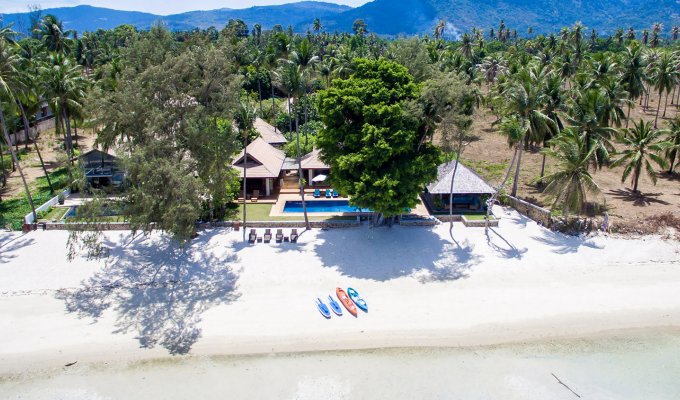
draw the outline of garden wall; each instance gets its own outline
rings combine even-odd
[[[511,196],[506,196],[506,203],[522,214],[546,227],[550,228],[553,222],[550,211],[546,209]]]
[[[70,193],[70,188],[67,189],[60,193],[59,195],[55,196],[37,208],[36,209],[36,213],[49,210],[48,209],[52,206],[56,205],[58,202],[59,196],[67,197]],[[34,217],[32,212],[25,216],[24,220],[25,224],[31,224],[35,222]]]

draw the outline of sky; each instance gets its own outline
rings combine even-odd
[[[207,10],[223,8],[244,8],[255,6],[282,4],[295,2],[300,0],[193,0],[189,1],[183,0],[0,0],[0,13],[26,12],[29,5],[38,4],[43,9],[59,7],[68,7],[80,5],[88,5],[123,10],[128,10],[148,12],[160,15],[166,15],[197,10]],[[321,0],[324,1],[356,7],[369,2],[369,0]]]

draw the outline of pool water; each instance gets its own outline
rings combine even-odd
[[[348,200],[312,200],[306,201],[307,211],[309,213],[335,213],[350,212],[354,213],[361,212],[371,212],[367,209],[363,209],[350,205]],[[285,213],[303,213],[302,201],[286,201],[283,211]]]

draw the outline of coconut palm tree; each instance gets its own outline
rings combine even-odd
[[[443,20],[439,20],[437,24],[434,29],[433,36],[434,36],[436,40],[438,40],[442,39],[445,30],[446,24],[447,23]]]
[[[43,45],[48,51],[63,54],[68,53],[71,49],[72,44],[69,36],[73,34],[73,31],[63,29],[63,23],[54,16],[52,15],[46,15],[40,22],[33,34],[41,41]]]
[[[246,241],[246,230],[247,214],[246,210],[247,200],[247,170],[249,137],[254,133],[254,124],[257,114],[251,104],[246,101],[240,101],[234,116],[237,127],[243,138],[244,153],[243,168],[243,240]]]
[[[666,98],[663,117],[665,117],[668,100],[668,96],[677,83],[678,79],[678,72],[676,68],[677,64],[673,54],[669,52],[663,52],[660,56],[654,67],[653,76],[654,87],[657,91],[659,95],[659,100],[657,106],[657,110],[654,125],[656,129],[658,126],[658,120],[660,109],[661,101],[664,91],[666,94]]]
[[[651,122],[646,122],[641,119],[638,123],[634,123],[633,128],[625,129],[622,136],[618,138],[618,142],[625,147],[623,151],[618,152],[619,158],[612,163],[612,167],[625,165],[622,177],[622,183],[632,174],[632,186],[633,192],[638,193],[639,178],[643,168],[653,183],[656,184],[657,180],[657,175],[652,163],[654,163],[663,168],[667,167],[666,161],[658,153],[662,152],[670,147],[670,143],[662,140],[667,131],[652,128]]]
[[[600,168],[606,164],[610,158],[610,153],[615,149],[611,142],[612,136],[616,133],[616,129],[610,127],[604,123],[608,120],[605,116],[609,109],[609,100],[604,92],[596,88],[592,88],[578,93],[574,96],[576,97],[569,100],[567,106],[568,111],[565,115],[568,124],[576,129],[579,133],[585,137],[587,149],[587,153],[593,156],[592,162],[595,166]],[[594,152],[589,151],[595,148]]]
[[[544,149],[543,153],[556,160],[555,172],[543,178],[546,184],[543,193],[552,199],[552,207],[560,207],[565,214],[573,212],[580,213],[584,212],[589,195],[601,195],[601,190],[594,181],[588,167],[593,156],[594,148],[588,150],[587,139],[574,128],[568,128],[551,141],[551,147]]]
[[[7,126],[4,109],[3,105],[12,105],[16,102],[12,88],[17,82],[18,75],[17,67],[19,64],[20,60],[11,47],[9,42],[4,38],[0,38],[0,103],[0,124],[3,132],[3,136],[23,183],[24,189],[32,211],[34,222],[37,222],[37,216],[34,203],[27,182],[15,151],[12,147]]]
[[[672,173],[674,168],[677,157],[680,152],[680,115],[677,115],[673,120],[669,121],[668,128],[668,141],[671,145],[666,151],[666,156],[669,164],[668,173]]]
[[[282,69],[278,72],[278,76],[282,90],[288,95],[288,100],[289,118],[291,111],[291,97],[295,98],[296,104],[299,99],[301,94],[306,91],[304,72],[301,66],[289,60],[282,60]],[[299,140],[299,129],[298,113],[295,112],[296,149],[297,153],[296,159],[298,166],[298,176],[300,192],[303,208],[306,229],[311,229],[309,222],[306,206],[304,187],[304,181],[301,163],[300,145]]]
[[[626,129],[629,123],[630,112],[635,100],[642,97],[646,90],[644,82],[646,78],[646,62],[642,46],[634,42],[632,45],[627,47],[624,54],[623,69],[623,73],[621,79],[625,89],[628,93],[628,97],[630,101],[626,117]]]
[[[313,31],[317,33],[323,29],[322,23],[321,22],[319,18],[315,18],[313,22]]]
[[[517,161],[511,193],[511,196],[515,197],[517,193],[520,166],[523,149],[523,144],[530,128],[530,123],[525,119],[513,115],[502,119],[500,126],[500,133],[507,137],[508,144],[511,148],[515,147],[515,156],[513,156],[513,163],[516,158]],[[512,169],[512,163],[510,167]]]
[[[62,131],[65,141],[65,149],[70,159],[74,154],[72,140],[70,119],[71,115],[77,112],[82,106],[85,96],[85,90],[87,86],[87,81],[82,74],[82,67],[73,62],[73,60],[60,54],[56,53],[50,56],[48,63],[38,68],[44,88],[45,95],[56,118],[56,124]]]
[[[289,57],[290,61],[300,68],[302,73],[303,97],[304,119],[304,124],[307,124],[308,120],[308,114],[307,91],[308,79],[311,74],[311,72],[315,66],[319,61],[319,57],[315,54],[313,45],[306,39],[304,39],[295,50],[291,52]],[[306,131],[305,134],[305,144],[307,144],[308,138]]]

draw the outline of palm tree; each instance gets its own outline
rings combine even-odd
[[[302,74],[302,83],[304,90],[303,102],[304,114],[304,123],[307,124],[308,120],[307,95],[307,79],[311,71],[319,61],[319,57],[314,54],[314,46],[305,38],[299,45],[297,49],[291,52],[289,58],[294,64],[300,67]],[[305,133],[305,144],[307,144],[308,138],[307,133]]]
[[[626,48],[623,65],[623,72],[621,79],[628,94],[630,101],[626,118],[626,129],[629,123],[630,112],[635,100],[642,97],[645,92],[645,85],[644,85],[646,69],[645,60],[643,49],[639,44],[635,43]]]
[[[283,60],[282,70],[277,74],[280,81],[281,87],[287,95],[288,99],[289,119],[291,111],[291,104],[290,100],[292,95],[298,101],[301,93],[306,91],[306,87],[304,84],[304,73],[301,66],[297,65],[293,62],[288,60]],[[303,174],[301,164],[301,159],[299,139],[299,129],[298,113],[295,111],[296,150],[297,154],[296,160],[298,165],[298,170],[300,194],[302,202],[306,229],[311,229],[307,213],[305,198]]]
[[[81,108],[85,95],[85,90],[87,83],[81,72],[82,67],[76,64],[69,58],[59,54],[52,54],[47,64],[40,67],[39,71],[44,88],[45,94],[50,106],[55,114],[57,127],[62,130],[65,141],[65,149],[69,158],[74,156],[72,141],[70,119],[71,115]]]
[[[611,137],[616,133],[616,129],[610,127],[605,123],[607,119],[605,116],[609,110],[609,100],[604,91],[594,88],[577,93],[575,98],[570,99],[567,106],[568,110],[566,117],[569,124],[585,137],[587,152],[593,156],[592,160],[594,165],[600,168],[607,163],[614,148],[611,142]],[[590,149],[596,149],[592,153]]]
[[[635,31],[633,27],[630,27],[627,32],[626,37],[629,41],[635,40],[636,38],[636,36]]]
[[[572,212],[583,213],[587,203],[588,195],[597,195],[601,193],[600,189],[594,181],[588,167],[595,148],[588,150],[587,140],[584,135],[580,135],[576,129],[568,128],[551,141],[551,147],[544,149],[543,152],[557,161],[555,172],[543,178],[546,183],[543,193],[553,200],[552,206],[561,208],[565,214]]]
[[[443,36],[445,30],[446,24],[445,20],[440,20],[437,24],[434,29],[433,36],[434,36],[436,40],[440,40]]]
[[[511,194],[514,198],[517,194],[517,190],[519,177],[519,168],[521,160],[523,144],[530,128],[529,122],[515,116],[510,116],[503,119],[500,126],[500,130],[503,135],[506,136],[509,146],[515,148],[515,154],[513,157],[513,164],[516,158],[517,161]],[[512,164],[511,162],[510,168],[512,168]]]
[[[321,22],[319,18],[315,18],[313,22],[313,31],[317,33],[323,29],[322,23]]]
[[[559,133],[559,129],[555,121],[545,114],[547,99],[544,90],[546,76],[544,69],[531,67],[521,70],[514,78],[509,87],[503,95],[506,115],[513,116],[519,119],[517,122],[518,126],[526,127],[526,132],[522,136],[524,148],[528,148],[530,143],[542,143],[546,136],[554,136]],[[521,151],[518,157],[515,176],[518,178],[521,165]],[[512,196],[516,196],[518,183],[514,181],[512,191]]]
[[[67,37],[73,33],[73,31],[64,31],[62,22],[52,15],[46,15],[40,22],[34,33],[34,34],[42,43],[45,48],[49,51],[64,54],[71,50],[71,40]]]
[[[243,137],[244,154],[243,167],[243,240],[246,241],[246,229],[247,215],[246,210],[247,200],[247,172],[248,150],[248,140],[254,129],[254,122],[256,118],[256,110],[246,101],[240,101],[235,114],[235,120],[238,128]]]
[[[657,128],[662,95],[666,92],[666,98],[663,117],[665,117],[668,100],[668,96],[673,88],[677,83],[678,73],[676,69],[676,61],[670,52],[663,52],[659,58],[654,68],[653,73],[654,88],[659,92],[659,100],[657,105],[657,109],[654,127]]]
[[[10,43],[4,38],[0,38],[0,100],[6,104],[12,104],[16,101],[11,87],[16,84],[18,75],[17,67],[20,61],[18,56],[14,53],[10,47]],[[34,223],[38,221],[34,203],[25,177],[15,151],[11,145],[3,106],[0,103],[0,122],[3,133],[3,136],[23,183],[24,187],[32,211]]]
[[[680,115],[677,115],[674,119],[669,122],[668,129],[669,134],[668,141],[671,145],[666,151],[666,157],[669,163],[668,173],[672,173],[674,168],[676,159],[680,150]]]
[[[670,147],[670,143],[661,140],[667,131],[652,128],[651,122],[646,122],[642,120],[638,123],[634,123],[633,128],[625,129],[622,136],[617,141],[626,148],[618,153],[620,157],[612,163],[612,167],[625,165],[622,177],[622,183],[632,174],[633,193],[638,193],[639,178],[643,168],[653,183],[656,184],[657,178],[652,162],[663,168],[667,168],[667,163],[658,153]]]

